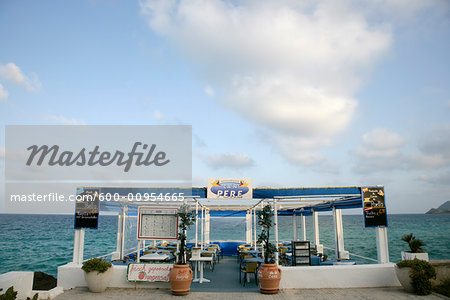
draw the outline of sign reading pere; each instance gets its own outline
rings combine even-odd
[[[387,226],[387,221],[385,201],[384,187],[362,187],[362,193],[364,208],[364,213],[365,227]]]
[[[220,199],[252,199],[253,195],[252,184],[252,179],[208,179],[207,194],[207,198]]]

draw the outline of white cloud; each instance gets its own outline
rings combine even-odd
[[[86,122],[83,120],[81,120],[73,118],[68,118],[61,115],[49,115],[44,118],[46,120],[44,121],[49,121],[56,124],[61,125],[86,125]]]
[[[389,131],[384,128],[376,128],[366,133],[362,137],[361,145],[352,151],[351,154],[355,155],[357,159],[354,170],[360,173],[374,173],[378,171],[389,170],[404,167],[408,160],[400,150],[406,144],[406,140],[399,136],[397,133]]]
[[[207,85],[206,87],[205,85],[204,91],[207,95],[212,97],[215,96],[215,92],[213,88],[209,85]]]
[[[0,65],[0,76],[12,83],[24,87],[28,91],[32,92],[41,88],[41,84],[36,74],[32,73],[32,78],[25,76],[19,67],[15,63],[10,62],[5,65]]]
[[[408,152],[403,148],[407,141],[396,133],[387,130],[383,128],[376,128],[363,135],[361,145],[350,152],[357,158],[354,170],[363,173],[398,169],[413,170],[437,170],[450,166],[450,125],[439,127],[428,133],[420,139],[418,146],[418,151],[412,152]],[[423,176],[420,179],[425,180]]]
[[[164,119],[164,115],[159,111],[154,111],[153,113],[153,117],[156,121],[160,122]]]
[[[198,155],[202,160],[204,162],[213,169],[242,169],[246,168],[251,167],[255,164],[254,160],[246,154],[242,153],[217,153],[215,154],[208,154],[210,155],[200,154]]]
[[[1,159],[5,158],[5,148],[4,147],[0,147],[0,158],[3,158]]]
[[[281,154],[288,160],[294,159],[298,164],[308,165],[322,162],[323,156],[318,150],[325,145],[318,140],[330,140],[347,129],[355,113],[358,101],[353,97],[365,75],[377,61],[381,59],[392,43],[390,27],[383,23],[369,24],[364,13],[343,2],[329,1],[307,2],[285,1],[253,1],[232,3],[218,0],[141,1],[141,8],[152,30],[164,37],[183,55],[198,65],[215,87],[223,90],[222,104],[240,115],[257,123],[269,134],[283,143],[279,148]],[[300,153],[288,150],[291,140],[312,145]]]
[[[5,101],[8,99],[8,91],[4,89],[2,85],[0,83],[0,102]]]

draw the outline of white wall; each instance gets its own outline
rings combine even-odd
[[[58,273],[57,284],[65,290],[67,290],[76,287],[86,287],[87,285],[84,276],[84,272],[81,268],[81,265],[70,263],[65,265],[58,267]],[[127,276],[127,266],[119,266],[115,265],[113,268],[113,274],[110,282],[108,287],[121,288],[135,288],[137,284],[138,288],[170,288],[170,283],[160,282],[155,282],[151,283],[147,282],[129,282],[126,280]]]
[[[14,286],[14,291],[18,291],[17,299],[25,299],[32,296],[31,294],[34,276],[34,272],[28,271],[21,271],[23,272],[15,271],[10,272],[6,273],[0,275],[0,286],[3,290],[0,294],[4,294],[9,287]]]
[[[280,267],[282,271],[280,286],[281,289],[302,288],[345,288],[376,287],[401,286],[396,276],[393,262],[386,264],[360,265],[319,266]]]

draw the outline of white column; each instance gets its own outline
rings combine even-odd
[[[306,221],[305,216],[304,214],[300,215],[302,216],[302,235],[303,241],[306,241],[307,240],[306,233]]]
[[[121,213],[118,213],[118,224],[117,229],[116,248],[116,253],[112,259],[123,259],[123,253],[121,253],[122,245],[122,237],[123,233],[122,231],[123,227],[122,222],[123,221]]]
[[[197,199],[196,201],[196,206],[195,223],[195,247],[198,247],[198,207],[199,205]]]
[[[205,245],[208,245],[210,242],[210,218],[209,209],[208,209],[206,210],[205,211]]]
[[[388,245],[387,232],[387,228],[385,227],[377,227],[376,230],[377,251],[377,256],[379,265],[380,264],[385,263],[389,263],[389,252]]]
[[[254,248],[256,251],[257,247],[257,237],[256,233],[257,229],[256,216],[256,209],[253,209],[253,216],[254,232],[253,230],[254,236]]]
[[[319,233],[319,225],[318,216],[318,212],[314,211],[313,212],[313,216],[314,234],[314,242],[316,249],[317,253],[323,254],[323,245],[320,244]]]
[[[83,228],[79,229],[75,229],[74,238],[73,260],[73,263],[78,264],[82,264],[83,260],[84,248],[84,240],[85,230],[86,229]]]
[[[203,251],[204,241],[204,209],[202,206],[201,211],[201,248]]]
[[[275,238],[276,248],[278,249],[279,238],[278,233],[278,215],[277,204],[277,200],[275,199],[273,200],[274,206],[274,212]],[[279,264],[279,253],[277,252],[275,252],[275,260],[276,264]]]
[[[295,211],[294,209],[292,217],[293,233],[293,241],[297,241],[298,234],[297,233],[297,216]]]
[[[335,231],[336,254],[336,259],[347,259],[349,258],[349,254],[346,250],[345,252],[344,243],[343,226],[342,219],[342,213],[340,209],[335,209],[337,208],[333,207],[333,212]]]
[[[141,240],[138,240],[137,245],[137,261],[139,264],[140,260],[140,252]]]
[[[124,206],[122,210],[122,225],[121,250],[121,258],[123,258],[126,253],[124,253],[126,249],[125,248],[125,244],[126,228],[126,224],[127,216],[128,206]]]
[[[247,244],[251,244],[252,242],[252,218],[251,213],[252,212],[248,211],[246,213],[246,242]]]

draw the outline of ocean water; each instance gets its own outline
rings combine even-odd
[[[57,267],[72,260],[74,231],[73,229],[74,219],[73,215],[18,215],[0,214],[0,274],[11,271],[40,271],[57,276]],[[390,256],[391,261],[396,262],[400,260],[400,252],[407,249],[407,244],[400,239],[404,234],[412,232],[426,243],[425,249],[432,260],[443,259],[450,259],[450,215],[388,215],[388,236]],[[362,215],[343,215],[345,249],[351,253],[377,259],[375,228],[364,228]],[[86,230],[84,257],[86,258],[103,255],[114,251],[116,246],[117,217],[101,215],[99,219],[99,228],[95,230]],[[244,219],[219,219],[211,218],[211,240],[245,240],[245,226]],[[334,248],[334,239],[333,216],[324,215],[319,217],[320,242],[330,248]],[[292,240],[292,217],[279,217],[279,240]],[[127,227],[127,248],[135,247],[136,227],[136,218],[130,218]],[[307,239],[313,241],[312,217],[306,217]],[[188,239],[195,239],[195,225],[188,230]],[[334,254],[334,250],[326,251],[331,259]],[[368,261],[357,259],[361,263],[371,263]],[[301,222],[299,217],[297,226],[301,227]],[[301,228],[297,232],[301,236]]]

